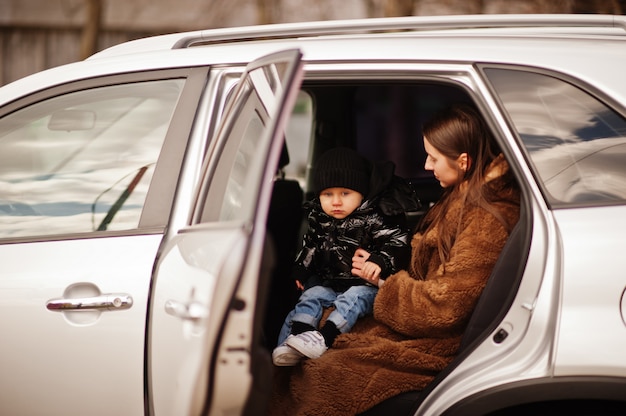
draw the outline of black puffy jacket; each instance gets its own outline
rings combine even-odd
[[[324,213],[317,197],[305,204],[308,215],[308,228],[304,236],[302,248],[297,256],[293,276],[302,283],[306,288],[320,284],[341,291],[351,286],[369,284],[351,273],[353,256],[357,248],[362,248],[371,253],[369,260],[381,266],[381,277],[384,278],[406,267],[410,256],[409,233],[404,224],[403,210],[420,206],[417,198],[401,179],[393,174],[394,168],[393,163],[388,162],[381,164],[371,164],[370,193],[353,213],[344,219],[338,220]]]

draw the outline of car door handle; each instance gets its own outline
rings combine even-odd
[[[207,317],[208,313],[207,308],[202,304],[198,302],[193,302],[186,304],[173,300],[167,300],[165,304],[165,309],[166,313],[184,320],[198,321]]]
[[[53,311],[91,310],[121,310],[128,309],[133,305],[133,300],[131,296],[127,294],[104,294],[99,296],[84,298],[60,298],[49,300],[46,305],[47,309]]]

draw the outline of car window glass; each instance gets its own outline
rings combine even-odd
[[[237,108],[233,109],[232,125],[224,127],[228,133],[220,139],[222,148],[217,161],[212,180],[205,199],[200,222],[219,221],[244,221],[250,219],[256,210],[256,203],[261,173],[265,169],[266,155],[264,149],[267,143],[262,143],[262,138],[268,116],[277,105],[276,96],[281,90],[280,78],[283,70],[279,64],[268,67],[262,67],[251,71],[249,76],[245,78],[233,101],[239,103]]]
[[[570,83],[547,75],[517,70],[487,68],[485,72],[501,100],[530,156],[537,175],[541,180],[548,199],[552,206],[557,207],[584,205],[602,205],[626,200],[626,120],[598,99]]]
[[[183,80],[163,80],[102,87],[70,93],[39,102],[12,113],[0,119],[0,238],[132,229],[138,226],[148,187],[175,106],[183,85]]]
[[[412,179],[433,178],[432,172],[424,170],[424,165],[426,158],[421,131],[422,124],[443,108],[457,102],[470,102],[466,92],[455,86],[439,84],[385,84],[381,85],[362,85],[355,87],[351,118],[354,123],[357,149],[370,160],[376,161],[393,160],[396,166],[396,175]]]
[[[286,146],[288,150],[289,162],[283,169],[286,178],[299,181],[301,187],[305,187],[306,170],[308,162],[309,150],[313,125],[313,104],[311,96],[306,91],[300,91],[286,128],[285,138]]]

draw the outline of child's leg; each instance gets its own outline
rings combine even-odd
[[[334,302],[335,309],[328,317],[327,323],[332,323],[340,333],[345,333],[350,331],[358,319],[364,316],[372,313],[374,300],[378,290],[379,289],[371,286],[362,285],[351,287],[343,293],[339,294]]]
[[[378,289],[370,286],[354,286],[342,293],[338,294],[333,304],[336,308],[329,316],[322,328],[318,331],[309,331],[296,336],[287,340],[287,345],[293,348],[302,354],[310,358],[317,358],[324,354],[327,349],[331,347],[336,337],[341,333],[348,332],[354,325],[359,317],[372,313],[374,299]]]
[[[282,344],[289,335],[293,333],[300,333],[306,330],[315,330],[319,323],[324,309],[330,307],[337,296],[336,292],[329,288],[321,286],[314,286],[303,292],[293,310],[287,315],[280,332],[278,341],[278,345]],[[292,331],[294,324],[298,327],[296,332]],[[304,324],[305,326],[298,324]]]
[[[323,309],[330,306],[336,297],[336,293],[334,290],[320,286],[315,286],[308,289],[301,295],[299,300],[294,309],[288,315],[279,334],[278,345],[272,352],[272,358],[275,365],[280,366],[294,366],[306,356],[310,356],[293,348],[289,343],[293,339],[300,336],[304,336],[305,341],[307,334],[317,333],[316,329],[323,313]],[[319,355],[326,350],[325,346]]]
[[[289,314],[287,316],[282,326],[278,336],[277,345],[281,345],[291,333],[292,327],[292,320],[295,313],[295,310],[291,310]]]

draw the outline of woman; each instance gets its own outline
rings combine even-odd
[[[424,144],[427,154],[425,169],[432,171],[444,189],[443,197],[429,211],[412,240],[412,256],[409,268],[383,279],[365,274],[362,267],[370,254],[359,248],[353,259],[353,273],[380,288],[375,300],[373,316],[360,320],[350,333],[339,336],[329,351],[319,359],[308,360],[291,371],[278,372],[269,414],[274,415],[356,415],[399,393],[423,389],[455,356],[465,327],[503,246],[519,216],[519,190],[504,158],[478,113],[470,107],[459,104],[433,117],[423,128]]]

